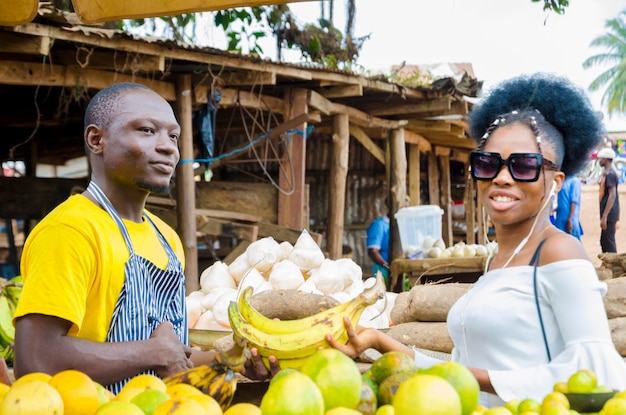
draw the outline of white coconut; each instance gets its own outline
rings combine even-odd
[[[248,261],[247,255],[246,251],[240,255],[228,266],[228,270],[232,277],[236,283],[238,285],[245,274],[251,267]]]
[[[247,274],[243,278],[239,285],[239,291],[241,292],[245,288],[249,286],[253,287],[253,293],[256,293],[257,288],[261,284],[267,281],[261,273],[256,268],[251,268]]]
[[[247,260],[248,264],[261,272],[269,271],[272,267],[279,259],[280,251],[278,242],[272,237],[266,237],[251,243],[246,250]]]
[[[289,260],[296,264],[302,270],[306,271],[314,269],[320,266],[324,260],[325,257],[323,252],[306,230],[303,230],[290,253]]]
[[[291,243],[287,241],[284,241],[279,244],[279,256],[280,260],[287,259],[289,259],[289,257],[294,247]]]
[[[203,271],[200,277],[200,283],[203,293],[206,294],[217,287],[227,287],[236,288],[236,283],[228,271],[227,265],[221,261],[217,261]]]
[[[312,278],[308,278],[304,283],[297,288],[298,291],[315,294],[323,295],[323,293],[315,286],[315,282]]]
[[[185,300],[187,312],[187,316],[188,328],[193,328],[198,320],[202,313],[202,308],[200,299],[196,297],[186,296]]]
[[[326,296],[343,290],[344,286],[344,277],[340,273],[335,261],[326,258],[319,267],[311,270],[309,279],[313,279],[318,290],[322,291]]]
[[[299,267],[289,260],[282,260],[273,266],[269,274],[268,280],[274,289],[296,289],[306,281]]]
[[[226,294],[232,294],[237,292],[237,288],[227,287],[216,287],[204,296],[201,301],[203,313],[204,311],[213,309],[215,304],[219,298]]]
[[[236,301],[237,297],[235,293],[234,295],[225,295],[219,298],[216,302],[212,310],[215,321],[224,326],[230,327],[228,315],[228,308],[231,302],[232,301]]]

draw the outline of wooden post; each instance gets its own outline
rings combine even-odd
[[[428,168],[429,204],[434,205],[440,205],[440,175],[437,163],[437,156],[435,153],[434,149],[429,153],[428,162]]]
[[[442,238],[447,247],[453,245],[452,219],[451,214],[451,183],[450,160],[450,148],[444,147],[436,147],[435,152],[438,157],[439,163],[439,168],[441,175],[440,186],[441,190],[440,201],[440,205],[444,211],[442,221]]]
[[[390,264],[394,259],[401,258],[403,253],[400,238],[399,229],[395,217],[395,213],[403,206],[406,195],[407,159],[404,137],[404,128],[391,130],[389,134],[389,149],[390,161],[389,165],[390,179],[389,183],[390,195],[390,208],[389,212],[390,224]],[[390,275],[390,289],[399,292],[403,290],[402,286],[396,288],[398,277],[397,275]]]
[[[306,138],[301,134],[291,134],[289,138],[289,146],[282,158],[282,164],[284,168],[280,170],[279,184],[283,192],[279,192],[278,201],[278,221],[279,225],[301,230],[307,228],[309,219],[307,214],[308,210],[305,205],[306,201],[305,186],[306,156]],[[308,110],[306,89],[289,89],[285,95],[285,121],[301,114],[306,114]],[[293,129],[306,132],[307,123],[303,122],[303,123]],[[287,194],[284,192],[292,192]]]
[[[408,169],[408,190],[410,198],[410,206],[421,205],[421,176],[420,172],[421,168],[420,152],[419,145],[411,144],[409,146]]]
[[[464,206],[466,229],[467,227],[466,236],[466,243],[471,244],[477,243],[477,238],[474,229],[476,229],[477,223],[477,214],[475,197],[474,182],[469,176],[466,181]],[[465,165],[464,171],[467,171],[467,165]],[[478,234],[482,233],[479,228]]]
[[[332,135],[333,145],[330,173],[328,213],[327,236],[327,250],[330,259],[339,259],[342,255],[346,185],[349,156],[349,118],[347,114],[337,114],[333,120],[333,129],[334,131]]]
[[[195,195],[195,188],[193,163],[187,162],[178,164],[176,172],[177,208],[178,231],[182,241],[185,253],[185,267],[186,289],[188,293],[199,289],[198,258],[196,234]],[[191,75],[185,74],[176,77],[176,109],[178,121],[181,125],[180,146],[180,160],[193,160],[192,94]]]

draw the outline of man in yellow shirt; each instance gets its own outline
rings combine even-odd
[[[21,269],[25,284],[14,319],[16,329],[14,370],[17,377],[35,371],[53,373],[70,368],[81,370],[117,393],[128,379],[140,373],[152,373],[164,377],[213,358],[205,353],[193,353],[189,346],[185,303],[184,252],[180,239],[172,228],[144,208],[149,194],[167,192],[180,156],[178,146],[180,127],[169,103],[149,88],[133,83],[113,84],[95,95],[86,109],[84,139],[91,170],[90,186],[81,194],[73,195],[47,215],[32,231],[25,244],[21,261]],[[255,356],[259,370],[264,370],[259,356]]]

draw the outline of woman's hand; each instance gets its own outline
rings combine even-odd
[[[275,375],[281,370],[280,365],[275,356],[270,356],[268,357],[270,367],[269,372],[256,348],[250,348],[251,358],[247,360],[241,373],[249,379],[263,381],[269,379]]]
[[[366,349],[374,347],[376,343],[378,334],[377,330],[370,328],[365,328],[358,326],[355,328],[348,317],[344,317],[344,323],[348,336],[348,343],[344,344],[339,343],[331,334],[326,334],[326,339],[332,347],[339,350],[354,359],[365,351]]]

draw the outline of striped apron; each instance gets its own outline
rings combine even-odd
[[[181,263],[167,241],[147,214],[143,215],[152,225],[169,258],[167,268],[163,270],[135,253],[127,228],[113,206],[103,192],[94,182],[90,182],[87,189],[118,225],[130,254],[124,270],[125,281],[116,303],[106,341],[113,342],[139,341],[148,339],[159,324],[169,321],[173,324],[175,332],[183,344],[188,345],[187,315],[185,308],[185,279]],[[116,395],[129,379],[107,386]],[[156,375],[154,370],[143,372]]]

